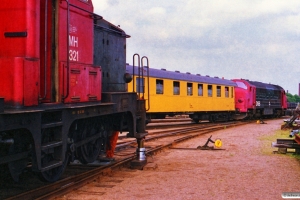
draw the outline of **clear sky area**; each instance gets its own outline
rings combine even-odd
[[[158,69],[163,68],[172,71],[188,72],[195,74],[223,77],[227,79],[240,78],[280,85],[291,94],[298,94],[298,86],[300,79],[300,0],[294,0],[175,0],[93,0],[95,12],[111,23],[118,25],[131,37],[127,41],[127,63],[132,64],[132,56],[136,53],[149,58],[150,67]]]

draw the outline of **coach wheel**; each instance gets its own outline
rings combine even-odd
[[[48,170],[46,171],[40,172],[39,177],[44,181],[50,182],[54,182],[58,180],[62,175],[63,174],[66,167],[68,163],[69,159],[69,155],[67,154],[66,154],[62,165]],[[49,164],[54,161],[52,154],[45,154],[45,155],[42,159],[42,166],[48,165]]]
[[[198,119],[193,119],[193,122],[198,123],[199,123],[200,120]]]
[[[79,147],[79,158],[82,163],[85,164],[94,162],[98,157],[100,153],[101,147],[101,140],[99,137],[98,139],[91,141]],[[98,133],[97,132],[95,128],[90,129],[92,130],[87,130],[87,128],[85,128],[82,134],[82,139],[86,139],[86,138],[94,135]]]

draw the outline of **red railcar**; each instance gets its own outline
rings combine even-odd
[[[287,100],[284,89],[277,85],[270,84],[242,79],[232,79],[237,85],[235,88],[235,105],[237,113],[241,115],[235,116],[241,118],[246,117],[250,117],[250,118],[254,117],[271,116],[280,116],[284,115],[287,108]]]
[[[2,0],[0,6],[0,115],[0,165],[8,165],[11,174],[16,181],[29,162],[32,164],[32,170],[40,173],[42,178],[48,181],[56,181],[61,176],[69,159],[78,159],[83,163],[93,162],[109,145],[109,138],[118,131],[129,131],[128,136],[137,138],[139,147],[143,149],[143,139],[146,134],[145,127],[145,101],[137,99],[137,94],[126,92],[126,53],[126,40],[129,36],[121,29],[105,20],[100,16],[93,13],[93,5],[91,0]],[[107,87],[113,83],[117,87]],[[143,164],[146,160],[138,160]]]

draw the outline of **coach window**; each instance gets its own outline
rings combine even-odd
[[[229,95],[229,87],[225,87],[225,97],[227,97],[228,99]]]
[[[217,86],[217,97],[221,97],[221,86]]]
[[[231,97],[232,99],[234,95],[233,94],[233,88],[232,86],[230,90]]]
[[[140,93],[144,93],[144,78],[136,78],[136,84],[137,92]]]
[[[173,84],[173,94],[176,95],[180,95],[180,82],[174,81]]]
[[[187,94],[188,96],[192,96],[193,94],[193,84],[191,83],[187,83]]]
[[[208,97],[212,97],[213,89],[212,85],[208,85]]]
[[[157,79],[156,82],[156,94],[163,94],[163,80],[161,80]]]
[[[203,96],[203,84],[198,84],[198,96]]]

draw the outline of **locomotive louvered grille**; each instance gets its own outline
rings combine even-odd
[[[89,75],[97,75],[97,71],[89,71]]]
[[[89,96],[88,99],[89,97],[89,101],[97,101],[97,96]]]
[[[74,74],[80,74],[81,73],[80,69],[71,69],[71,73]]]
[[[75,97],[71,97],[71,100],[74,102],[79,102],[80,101],[80,97],[78,96],[73,96]]]

